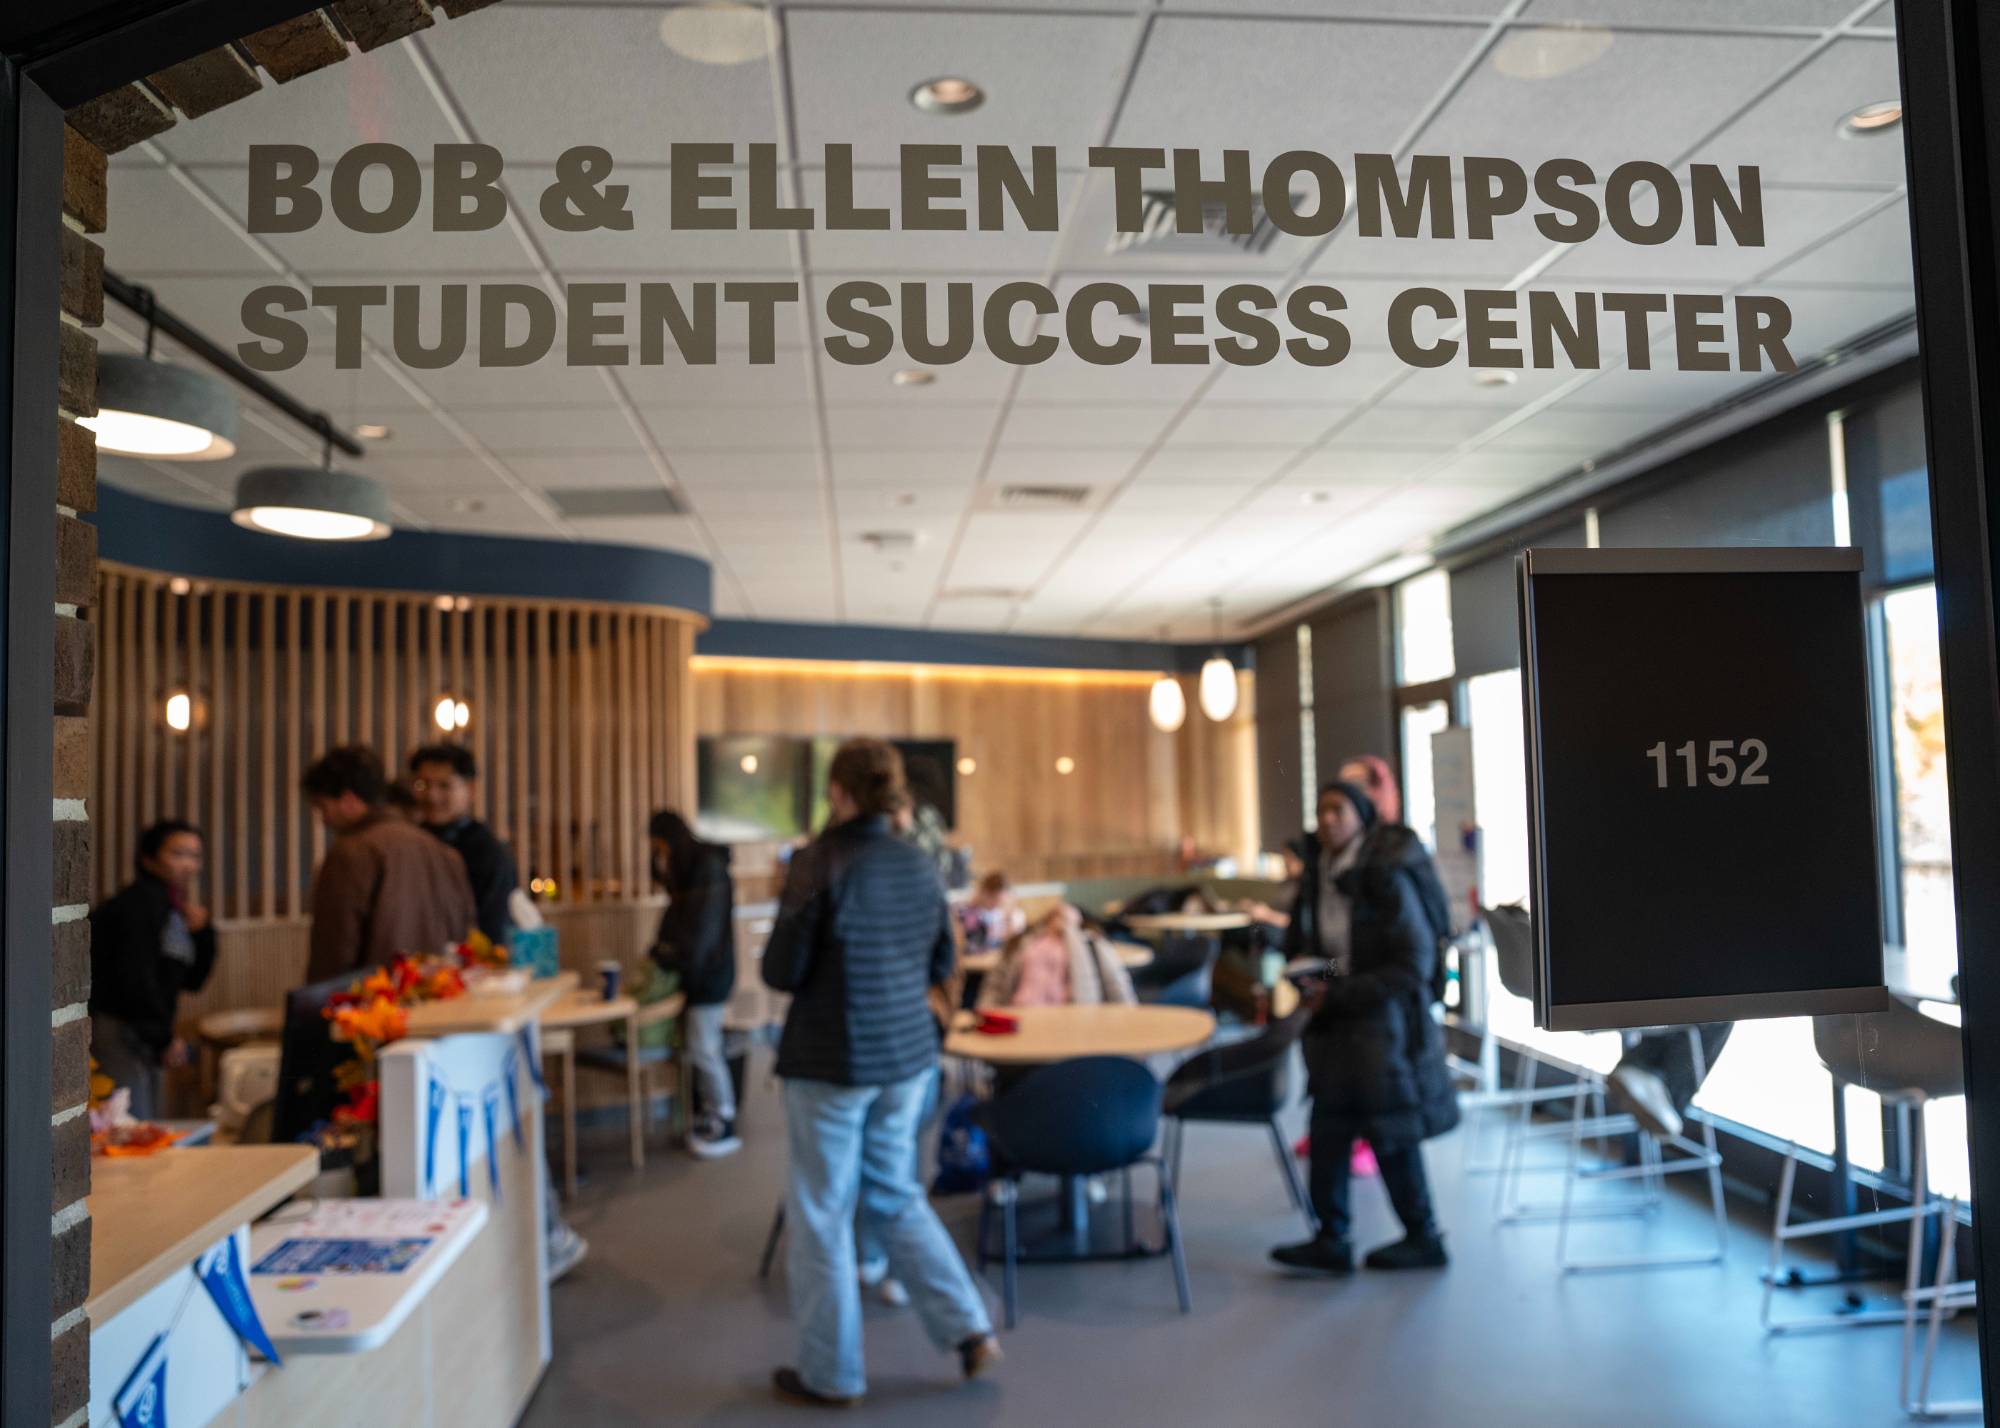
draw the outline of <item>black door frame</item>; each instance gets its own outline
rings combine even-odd
[[[304,0],[138,0],[6,39],[0,75],[0,306],[12,338],[0,347],[0,451],[10,498],[1,505],[0,721],[5,759],[0,815],[6,838],[0,902],[0,1117],[8,1153],[0,1177],[0,1423],[47,1423],[49,1402],[50,892],[53,565],[47,524],[53,517],[62,109],[311,8]],[[2000,838],[2000,622],[1992,567],[2000,510],[2000,413],[2000,46],[2000,6],[1983,15],[1981,0],[1896,0],[1939,603],[1955,861],[1979,873],[1955,881],[1976,1227],[2000,1206],[2000,974],[1989,976],[1980,955],[2000,937]],[[2000,1421],[2000,1315],[1979,1310],[1984,1396],[1988,1421]],[[1977,1276],[2000,1287],[2000,1234],[1976,1237]]]

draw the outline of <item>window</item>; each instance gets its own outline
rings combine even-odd
[[[1302,621],[1296,629],[1298,704],[1299,708],[1299,772],[1302,808],[1308,825],[1316,818],[1317,795],[1317,770],[1311,627]]]
[[[1444,700],[1402,707],[1400,723],[1405,806],[1402,820],[1418,833],[1428,847],[1435,847],[1434,835],[1435,809],[1431,736],[1449,726],[1449,710]]]
[[[1396,587],[1395,606],[1397,681],[1401,686],[1423,684],[1451,677],[1455,668],[1448,574],[1440,568],[1403,582]]]
[[[1505,670],[1472,678],[1465,684],[1473,747],[1473,771],[1481,850],[1480,897],[1488,907],[1528,902],[1530,890],[1529,836],[1525,762],[1525,744],[1520,670]]]
[[[1890,593],[1882,602],[1887,644],[1891,761],[1895,792],[1894,815],[1904,942],[1914,956],[1956,966],[1955,924],[1952,899],[1952,862],[1935,586],[1927,584]]]

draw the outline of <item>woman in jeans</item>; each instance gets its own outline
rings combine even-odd
[[[791,861],[779,913],[761,962],[765,982],[793,997],[779,1046],[777,1073],[784,1081],[790,1168],[787,1202],[789,1294],[802,1339],[799,1363],[773,1375],[780,1396],[815,1405],[850,1406],[865,1392],[854,1224],[861,1207],[936,1347],[957,1353],[967,1379],[997,1363],[1001,1353],[978,1289],[916,1178],[915,1142],[926,1097],[935,1074],[939,1039],[927,994],[953,971],[954,950],[946,897],[934,863],[895,834],[892,815],[908,799],[900,754],[879,740],[852,740],[838,749],[829,772],[830,826]]]

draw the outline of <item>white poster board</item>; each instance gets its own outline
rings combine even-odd
[[[1433,834],[1436,869],[1452,908],[1452,932],[1457,932],[1469,924],[1477,907],[1481,880],[1479,824],[1477,818],[1471,729],[1454,725],[1432,735],[1431,749],[1435,820]]]

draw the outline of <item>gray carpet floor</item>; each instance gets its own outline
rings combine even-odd
[[[1761,1213],[1739,1212],[1724,1265],[1564,1277],[1555,1272],[1553,1226],[1493,1226],[1493,1179],[1464,1169],[1476,1119],[1426,1149],[1455,1263],[1441,1274],[1366,1275],[1342,1283],[1284,1278],[1266,1264],[1268,1247],[1300,1236],[1266,1137],[1253,1128],[1195,1127],[1188,1137],[1182,1197],[1195,1312],[1179,1315],[1166,1260],[1023,1267],[1021,1325],[1003,1337],[1007,1359],[992,1379],[962,1386],[953,1361],[935,1354],[907,1310],[867,1309],[868,1398],[846,1421],[886,1425],[1242,1424],[1551,1425],[1742,1425],[1746,1428],[1882,1428],[1907,1422],[1895,1402],[1900,1329],[1889,1327],[1769,1339],[1758,1330],[1759,1275],[1766,1253]],[[523,1422],[533,1428],[670,1424],[764,1425],[810,1420],[814,1412],[774,1402],[768,1375],[794,1353],[782,1264],[766,1284],[754,1272],[784,1178],[781,1112],[768,1075],[756,1071],[743,1118],[744,1153],[702,1164],[658,1139],[642,1173],[624,1166],[621,1130],[587,1132],[581,1143],[588,1176],[569,1215],[592,1244],[588,1260],[553,1290],[555,1358]],[[1578,1254],[1686,1247],[1709,1229],[1696,1201],[1676,1196],[1653,1222],[1601,1221],[1575,1231]],[[1936,1386],[1944,1397],[1977,1395],[1976,1351],[1969,1314],[1948,1329]],[[1396,1235],[1379,1182],[1356,1187],[1362,1244]],[[970,1197],[940,1202],[940,1211],[969,1252],[978,1207]],[[986,1275],[998,1322],[998,1266]]]

